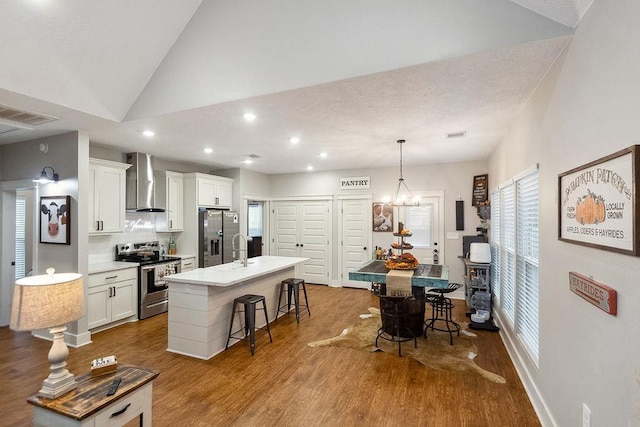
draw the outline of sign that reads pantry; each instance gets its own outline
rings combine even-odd
[[[366,189],[370,188],[370,176],[364,176],[362,177],[352,177],[340,178],[340,190],[357,189]]]
[[[635,176],[638,171],[638,156],[640,145],[635,145],[559,175],[559,220],[558,239],[564,241],[639,256],[636,234],[638,229],[637,213],[638,209],[638,195]]]

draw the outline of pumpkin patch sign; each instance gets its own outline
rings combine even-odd
[[[640,145],[636,145],[566,172],[559,175],[559,221],[558,236],[559,240],[639,256],[636,234],[638,229],[637,211],[638,205],[638,195],[635,176],[638,171]]]

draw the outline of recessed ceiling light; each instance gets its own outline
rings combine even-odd
[[[293,137],[288,140],[293,144],[296,144],[300,142],[300,138],[296,137]]]
[[[308,165],[306,168],[307,171],[312,171],[314,169],[312,165]]]
[[[466,131],[458,131],[460,132],[447,133],[447,138],[461,138],[465,136],[466,136]]]
[[[142,134],[148,137],[151,137],[155,135],[155,132],[154,132],[150,130],[145,130],[141,133],[144,133]]]
[[[320,158],[327,158],[328,154],[327,152],[320,152],[319,155]]]
[[[243,117],[248,121],[252,121],[256,119],[256,115],[252,113],[245,113]]]
[[[205,147],[203,151],[208,154],[211,154],[213,151],[213,149],[208,147],[206,149]]]
[[[253,160],[249,159],[245,159],[243,162],[243,163],[248,165],[253,163]]]

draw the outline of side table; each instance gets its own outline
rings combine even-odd
[[[76,377],[78,388],[55,399],[33,396],[26,400],[33,406],[33,426],[121,426],[137,417],[140,419],[140,426],[151,426],[152,418],[152,387],[153,381],[160,373],[145,368],[128,365],[119,364],[116,372],[93,377],[89,373]],[[107,391],[115,378],[120,378],[121,382],[117,392],[111,396],[107,396]]]

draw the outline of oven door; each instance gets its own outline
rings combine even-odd
[[[167,263],[148,265],[140,267],[139,293],[139,318],[142,319],[168,311],[168,285],[165,276],[180,272],[180,262]]]

